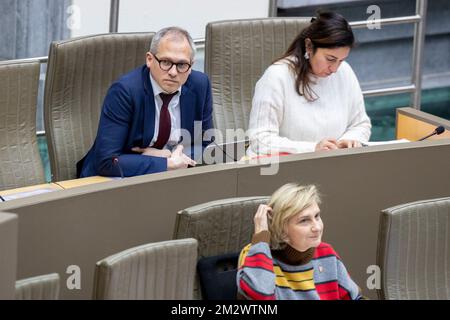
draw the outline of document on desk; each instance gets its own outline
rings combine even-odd
[[[363,144],[363,146],[370,146],[385,145],[390,144],[403,143],[410,142],[409,140],[405,139],[399,139],[399,140],[381,141],[368,142]]]
[[[56,189],[52,188],[42,188],[44,189],[39,189],[30,191],[14,193],[14,194],[4,195],[1,197],[5,200],[3,201],[7,201],[21,198],[50,192],[57,191]]]

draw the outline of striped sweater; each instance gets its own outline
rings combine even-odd
[[[283,252],[271,251],[267,242],[259,242],[245,246],[239,257],[239,267],[237,275],[237,283],[239,294],[247,299],[256,300],[348,300],[355,300],[363,298],[360,294],[359,288],[352,280],[348,274],[344,265],[338,255],[330,245],[322,242],[317,248],[310,249],[310,256],[303,254],[303,260],[300,264],[290,264],[285,261],[292,262],[286,254],[287,250],[294,251],[298,254],[302,254],[291,247]]]

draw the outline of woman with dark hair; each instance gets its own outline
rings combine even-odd
[[[363,97],[359,83],[352,69],[345,61],[355,41],[351,27],[341,15],[331,12],[319,12],[311,22],[294,40],[284,55],[275,61],[265,72],[256,84],[249,124],[250,145],[248,155],[278,153],[283,152],[294,153],[357,147],[369,140],[371,128],[370,120],[366,114]]]

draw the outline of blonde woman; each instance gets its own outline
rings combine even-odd
[[[321,241],[324,226],[320,216],[320,198],[316,187],[312,185],[306,186],[295,184],[286,184],[277,190],[272,196],[268,205],[260,205],[254,217],[255,231],[251,244],[247,245],[242,251],[239,258],[239,269],[237,275],[237,282],[239,295],[247,299],[262,300],[283,299],[294,300],[319,299],[324,300],[361,299],[359,287],[353,282],[340,258],[331,246]]]

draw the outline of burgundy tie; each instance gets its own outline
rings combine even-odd
[[[161,149],[165,146],[170,136],[171,130],[171,122],[170,113],[168,109],[168,106],[173,96],[177,94],[177,91],[171,94],[160,93],[160,96],[163,102],[160,113],[159,123],[159,127],[158,136],[156,141],[152,147],[154,148]]]

